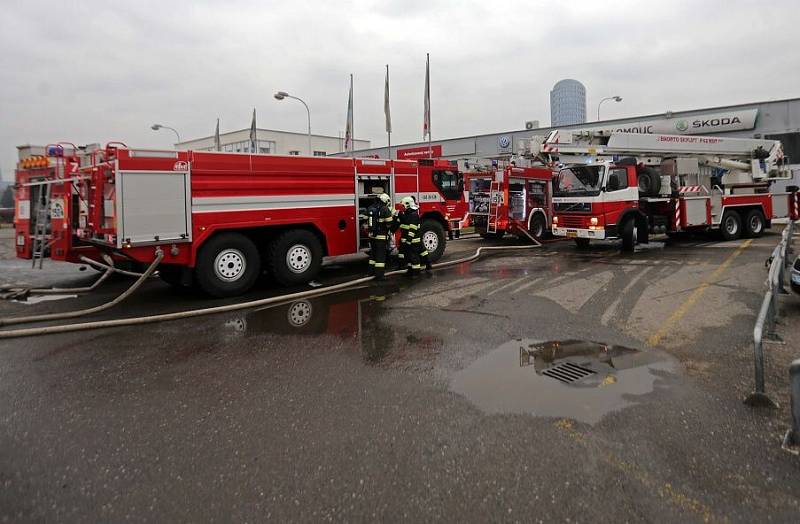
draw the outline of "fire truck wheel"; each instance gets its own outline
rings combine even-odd
[[[423,221],[421,229],[421,235],[423,246],[429,253],[429,260],[433,263],[437,262],[443,255],[446,247],[446,239],[444,227],[437,220],[429,219]]]
[[[315,278],[320,269],[322,260],[322,248],[319,241],[315,235],[308,230],[297,229],[284,232],[271,241],[269,248],[269,256],[268,260],[271,272],[274,277],[281,285],[288,286],[295,285],[307,282]]]
[[[575,238],[574,240],[577,247],[577,248],[581,249],[585,249],[589,247],[590,243],[590,239],[586,238]]]
[[[533,237],[537,239],[541,239],[544,235],[546,231],[546,224],[543,214],[536,214],[531,220],[529,228],[529,232]]]
[[[741,237],[742,229],[741,218],[736,211],[726,211],[723,216],[720,227],[722,238],[727,241],[735,240]]]
[[[214,236],[203,245],[198,255],[195,276],[196,281],[201,289],[208,294],[217,297],[228,297],[242,294],[251,288],[259,275],[261,263],[258,250],[253,242],[244,235],[237,233],[223,233]]]
[[[636,220],[632,218],[628,218],[624,223],[622,227],[622,249],[626,252],[633,252],[637,243],[637,237],[638,229],[636,225]]]
[[[765,219],[763,213],[757,209],[752,209],[746,216],[744,223],[744,233],[747,238],[759,237],[763,234],[765,227]]]

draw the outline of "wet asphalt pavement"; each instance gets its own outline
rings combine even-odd
[[[741,402],[752,386],[752,326],[763,294],[764,261],[779,238],[774,233],[757,240],[726,243],[694,237],[624,255],[609,243],[580,252],[568,243],[551,243],[542,250],[490,257],[411,282],[401,278],[272,308],[129,328],[0,341],[0,515],[6,521],[313,521],[317,520],[462,521],[795,521],[800,509],[800,462],[779,449],[788,411],[753,410]],[[120,308],[92,318],[131,316],[220,303],[152,281]],[[71,310],[103,303],[130,283],[115,279],[95,295],[29,305],[0,303],[0,316]],[[1,261],[6,280],[67,284],[86,283],[96,276],[53,264],[44,273],[30,273],[22,261]],[[361,263],[327,267],[321,280],[325,284],[359,274]],[[486,242],[470,239],[450,243],[450,256],[470,252]],[[262,287],[247,299],[281,292]]]

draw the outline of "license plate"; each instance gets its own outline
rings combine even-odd
[[[577,238],[578,234],[577,235],[577,231],[567,231],[566,233],[566,237],[569,238]]]

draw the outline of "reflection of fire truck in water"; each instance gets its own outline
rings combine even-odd
[[[552,190],[553,170],[545,167],[522,167],[508,166],[503,169],[491,171],[466,173],[465,178],[469,192],[469,212],[471,224],[483,238],[500,238],[507,233],[524,237],[531,236],[540,240],[548,230],[548,225],[552,217]]]
[[[629,133],[565,132],[554,131],[544,140],[531,140],[528,155],[562,163],[554,194],[553,235],[571,238],[580,246],[587,246],[592,239],[622,239],[623,249],[632,250],[637,242],[647,243],[650,234],[659,233],[673,234],[684,231],[719,231],[725,240],[760,236],[775,218],[798,218],[797,187],[792,187],[785,193],[769,193],[772,181],[791,179],[791,172],[779,141],[737,138],[673,135],[653,135]]]
[[[457,228],[466,208],[463,196],[463,178],[455,165],[443,160],[393,161],[371,159],[294,157],[211,152],[135,150],[114,142],[73,161],[56,153],[39,161],[52,166],[69,165],[75,176],[64,178],[63,168],[36,169],[41,187],[58,189],[45,194],[35,216],[30,213],[30,193],[24,190],[18,201],[18,257],[36,255],[40,245],[51,245],[50,253],[77,262],[79,250],[86,249],[94,259],[102,252],[140,264],[150,264],[162,253],[159,275],[173,286],[197,285],[212,296],[230,296],[243,293],[253,285],[260,274],[267,272],[283,286],[305,283],[316,277],[324,257],[351,254],[365,246],[358,222],[359,210],[368,207],[374,195],[386,191],[397,205],[403,196],[414,196],[419,203],[422,222],[422,238],[433,262],[444,254],[448,232]],[[62,219],[53,206],[59,190],[65,195]]]
[[[384,311],[382,305],[385,299],[403,291],[399,284],[386,282],[341,291],[304,300],[299,300],[234,316],[225,322],[226,334],[245,337],[267,334],[297,336],[328,336],[353,342],[366,362],[376,364],[406,357],[408,352],[413,352],[416,357],[425,357],[424,353],[441,347],[441,338],[415,330],[412,338],[388,321],[391,317],[390,312]],[[339,348],[348,344],[334,344],[326,346]]]

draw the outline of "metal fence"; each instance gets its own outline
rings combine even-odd
[[[769,267],[767,282],[767,290],[762,303],[753,332],[755,375],[755,390],[747,398],[745,402],[751,405],[763,405],[776,406],[775,402],[768,397],[765,390],[764,367],[764,353],[763,346],[764,340],[777,340],[778,338],[775,332],[775,325],[779,315],[778,296],[787,293],[785,289],[785,274],[787,266],[791,264],[790,255],[795,222],[790,220],[782,234],[781,240],[774,250],[768,261]]]

